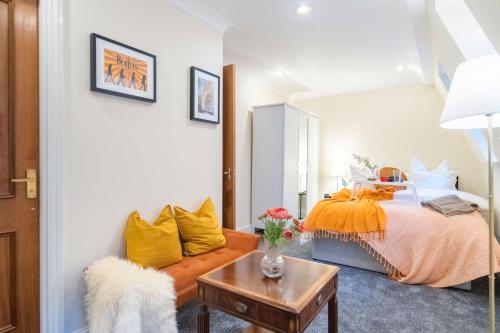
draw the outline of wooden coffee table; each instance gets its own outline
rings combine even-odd
[[[283,276],[278,279],[265,278],[260,268],[260,262],[264,254],[262,251],[254,251],[234,261],[205,274],[198,278],[198,294],[201,301],[198,316],[198,333],[206,333],[210,331],[208,307],[215,308],[257,325],[249,327],[245,332],[275,332],[294,333],[303,332],[324,306],[328,303],[328,333],[338,332],[338,310],[336,293],[338,284],[337,275],[339,268],[335,266],[327,265],[290,257],[284,257],[286,264],[286,270]]]

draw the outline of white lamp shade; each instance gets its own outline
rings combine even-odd
[[[488,124],[486,115],[492,114],[492,119],[493,127],[500,127],[500,55],[494,54],[469,60],[461,64],[457,67],[443,111],[440,122],[440,126],[444,128],[459,129],[470,129],[487,128]]]

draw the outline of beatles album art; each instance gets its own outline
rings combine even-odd
[[[126,45],[92,33],[91,38],[91,90],[119,96],[137,99],[152,102],[156,102],[156,57],[153,55]]]

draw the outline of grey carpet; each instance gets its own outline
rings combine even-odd
[[[418,286],[406,285],[390,280],[382,274],[344,266],[340,266],[338,298],[339,304],[339,332],[371,333],[404,332],[410,333],[423,332],[447,332],[474,333],[487,332],[488,304],[487,279],[473,280],[472,291],[464,291],[450,288],[444,289],[437,289],[424,286]],[[247,327],[248,323],[216,310],[210,310],[211,333],[236,333]],[[177,316],[179,331],[183,333],[197,332],[197,302],[193,302],[180,309]],[[286,255],[312,260],[310,244],[300,246],[295,242],[285,248]],[[327,332],[327,311],[326,306],[305,332],[310,333]],[[497,323],[500,317],[497,310]]]

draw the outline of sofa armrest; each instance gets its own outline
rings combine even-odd
[[[223,233],[226,239],[226,248],[242,251],[244,253],[250,252],[257,249],[259,245],[260,240],[260,236],[254,234],[227,229],[223,229]]]

